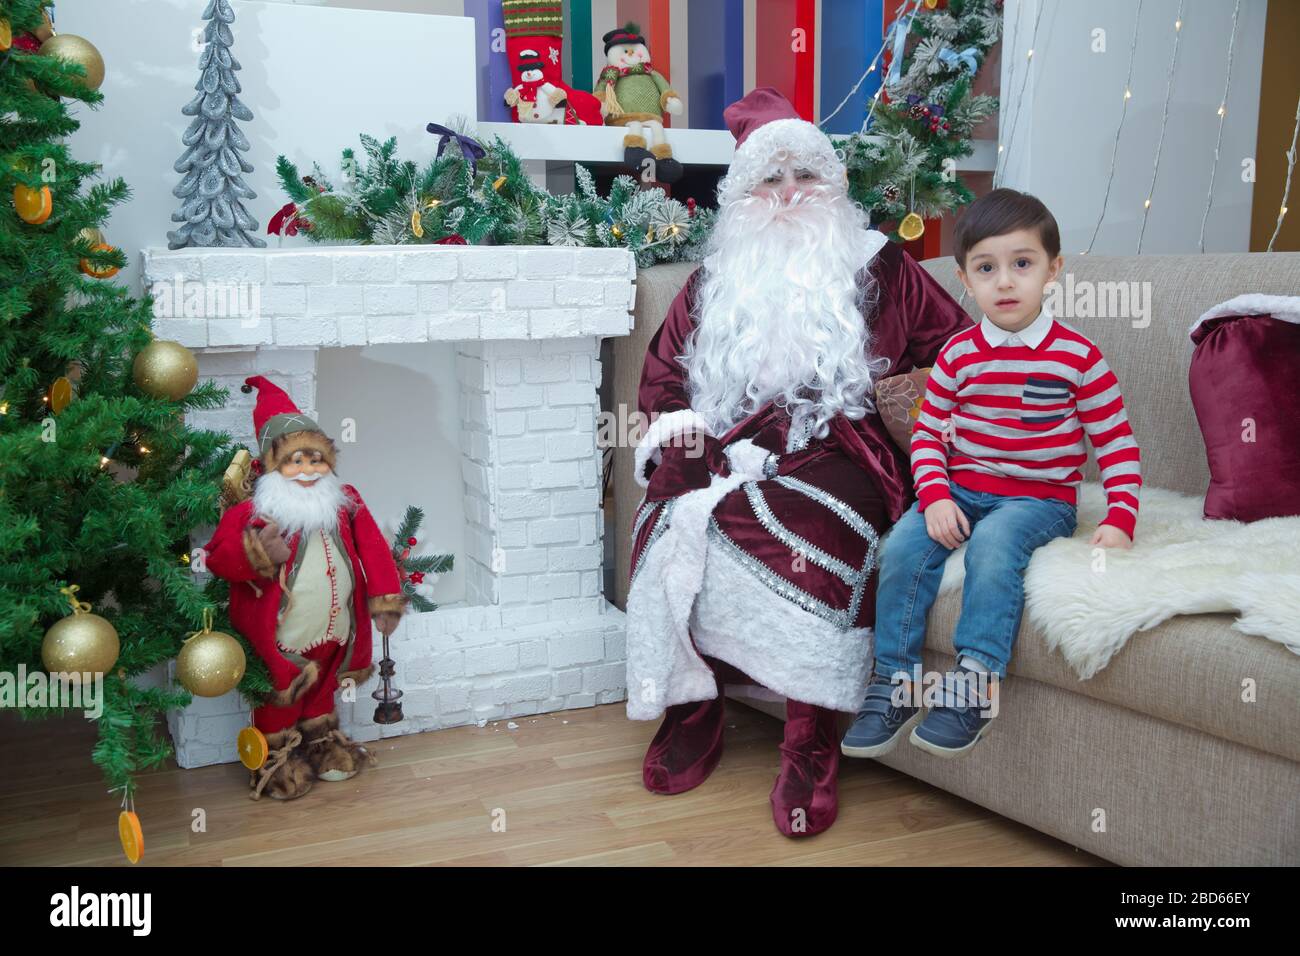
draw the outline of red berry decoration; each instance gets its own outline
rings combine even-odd
[[[417,544],[417,539],[413,536],[407,538],[407,544],[413,547]]]
[[[419,584],[423,583],[424,577],[424,572],[412,572],[409,579],[415,584]]]

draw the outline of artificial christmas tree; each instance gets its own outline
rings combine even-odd
[[[874,102],[864,130],[836,143],[844,150],[852,197],[870,211],[873,223],[893,239],[914,240],[924,231],[923,222],[974,200],[974,195],[956,174],[955,161],[973,153],[971,136],[976,126],[996,111],[999,102],[992,96],[972,94],[972,82],[991,47],[1000,39],[1002,26],[1001,0],[951,0],[946,9],[918,9],[900,29],[906,31],[909,50],[886,71],[879,103]]]
[[[255,168],[238,153],[247,151],[251,145],[234,121],[250,121],[254,115],[238,97],[241,87],[235,75],[242,67],[229,51],[234,41],[230,26],[236,17],[227,0],[210,0],[202,16],[208,22],[204,30],[205,46],[199,60],[200,78],[196,85],[197,94],[182,110],[183,115],[196,117],[181,139],[188,148],[173,168],[184,176],[172,193],[184,201],[180,210],[172,215],[172,220],[184,224],[167,236],[170,250],[196,246],[265,246],[265,241],[252,234],[258,223],[245,209],[242,201],[256,198],[256,193],[244,183],[242,176]]]
[[[133,789],[132,774],[161,764],[171,747],[155,730],[165,709],[189,704],[189,694],[141,686],[133,679],[176,656],[186,635],[204,626],[205,610],[216,609],[218,627],[224,618],[224,584],[195,589],[190,566],[190,530],[217,521],[221,475],[231,454],[227,436],[185,427],[184,411],[221,407],[225,393],[208,382],[177,398],[156,397],[135,384],[135,357],[151,345],[152,302],[133,299],[124,288],[94,276],[96,271],[127,266],[121,251],[93,241],[114,207],[130,196],[122,179],[90,185],[99,167],[73,158],[64,139],[78,128],[68,103],[100,104],[103,95],[84,86],[82,68],[14,46],[0,57],[0,195],[20,190],[49,193],[44,218],[21,218],[8,202],[0,210],[0,674],[41,675],[44,644],[52,667],[67,671],[66,661],[90,660],[102,677],[102,706],[93,758],[125,800]],[[39,0],[0,0],[0,16],[18,36],[38,29],[44,20]],[[19,711],[25,717],[52,716],[70,710],[51,698]],[[62,646],[72,619],[82,648]],[[259,671],[247,686],[266,688],[265,671]],[[109,624],[118,644],[114,653],[108,631],[93,616]],[[5,697],[0,679],[0,707],[18,703]]]

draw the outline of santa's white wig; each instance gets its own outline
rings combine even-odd
[[[877,289],[868,265],[887,239],[870,228],[867,213],[848,196],[844,163],[826,135],[806,120],[784,119],[764,124],[745,139],[719,189],[719,215],[709,241],[696,299],[696,326],[685,343],[682,359],[688,373],[691,407],[717,436],[770,400],[786,408],[793,422],[792,439],[807,425],[817,438],[825,438],[836,414],[859,420],[871,411],[875,379],[888,367],[888,360],[871,358],[869,321],[875,310]],[[752,190],[766,178],[788,170],[813,172],[818,178],[787,202],[775,196],[754,196]]]

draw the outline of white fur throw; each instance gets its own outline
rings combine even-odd
[[[1103,490],[1096,482],[1085,482],[1081,487],[1078,528],[1072,538],[1055,540],[1035,552],[1025,574],[1026,614],[1046,634],[1049,647],[1060,651],[1082,680],[1092,677],[1106,665],[1135,632],[1152,628],[1176,614],[1238,612],[1233,629],[1276,641],[1300,655],[1300,517],[1277,517],[1249,523],[1203,518],[1203,499],[1153,487],[1142,487],[1141,506],[1132,550],[1092,548],[1088,542],[1107,510]],[[965,544],[948,557],[939,593],[960,588],[964,579]]]

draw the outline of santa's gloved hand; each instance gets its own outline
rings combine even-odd
[[[401,614],[394,611],[381,611],[373,616],[374,623],[382,636],[390,636],[400,622]]]
[[[259,542],[270,561],[277,566],[284,563],[290,558],[290,549],[283,539],[277,524],[272,521],[260,528],[255,532]]]
[[[697,435],[692,443],[667,445],[661,448],[661,460],[651,474],[646,493],[646,500],[655,501],[673,498],[690,491],[707,487],[715,474],[724,477],[730,474],[729,463],[722,444],[712,436]]]

